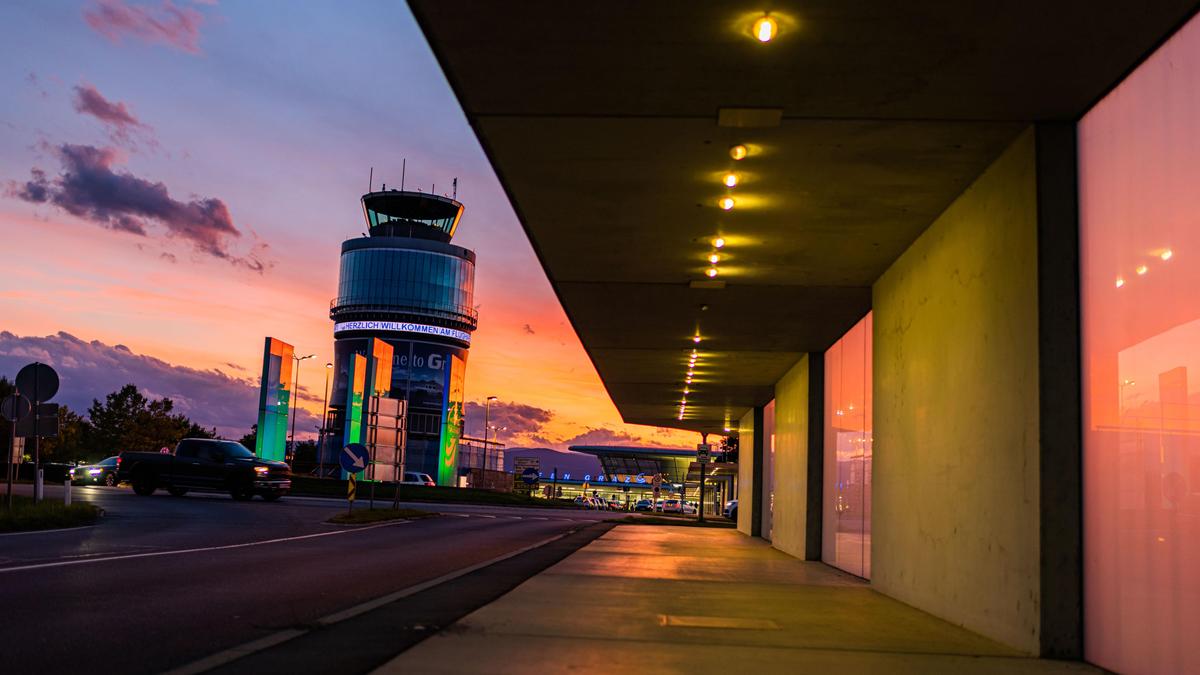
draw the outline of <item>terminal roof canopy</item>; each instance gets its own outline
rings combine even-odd
[[[625,421],[720,433],[748,410],[773,398],[773,384],[807,351],[822,351],[870,309],[872,283],[1030,121],[1074,120],[1192,12],[1192,1],[1121,2],[1018,0],[1012,2],[820,0],[760,4],[710,0],[599,3],[528,0],[518,3],[481,3],[464,0],[410,0],[410,5],[483,145],[570,319]],[[768,4],[781,29],[768,45],[755,41],[748,29]],[[691,348],[701,350],[683,421],[677,418]],[[713,237],[724,236],[716,286],[705,278]],[[750,157],[734,163],[727,150],[739,142],[750,147]],[[731,168],[740,175],[740,185],[730,192],[720,181]],[[717,207],[726,194],[738,200],[730,212]]]

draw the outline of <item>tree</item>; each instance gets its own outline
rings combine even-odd
[[[189,437],[216,438],[215,429],[206,429],[193,422],[185,415],[174,412],[174,402],[168,398],[150,400],[140,393],[135,385],[129,384],[107,396],[104,403],[94,399],[89,411],[91,432],[88,444],[92,450],[108,455],[127,450],[153,451],[163,447],[173,447],[180,439]]]
[[[43,460],[59,462],[71,462],[85,459],[98,460],[104,458],[94,454],[88,444],[90,425],[87,420],[64,405],[58,407],[58,437],[41,438],[40,453]]]
[[[239,439],[239,442],[245,447],[253,451],[256,449],[258,428],[257,423],[256,423],[251,426],[251,431]]]

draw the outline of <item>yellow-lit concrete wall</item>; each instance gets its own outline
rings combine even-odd
[[[754,464],[754,408],[741,418],[738,429],[739,438],[738,493],[739,504],[738,508],[737,527],[740,532],[747,535],[752,535],[751,527],[753,508],[755,498],[753,474]]]
[[[1025,132],[996,160],[879,279],[874,287],[874,441],[872,582],[875,588],[919,608],[1031,653],[1039,651],[1038,391],[1035,145],[1032,132]]]
[[[807,490],[809,379],[809,363],[806,355],[775,384],[775,498],[772,543],[776,548],[801,559],[805,558],[807,507]]]

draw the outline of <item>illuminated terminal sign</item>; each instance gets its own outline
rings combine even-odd
[[[398,333],[421,334],[455,339],[469,344],[471,339],[470,333],[446,327],[406,322],[372,321],[351,321],[335,323],[334,330],[335,335],[342,332],[359,331],[391,332]]]

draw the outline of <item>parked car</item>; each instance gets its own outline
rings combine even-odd
[[[82,464],[70,469],[69,473],[72,483],[114,486],[119,482],[117,472],[118,456],[111,456],[93,464]]]
[[[191,490],[226,491],[236,500],[248,500],[257,494],[269,501],[277,500],[291,489],[291,473],[286,463],[260,459],[238,442],[206,439],[182,439],[172,453],[148,452],[122,452],[118,459],[118,479],[131,483],[135,493],[144,496],[152,495],[157,488],[165,488],[173,496],[182,496]]]
[[[669,499],[663,501],[661,509],[662,513],[682,513],[682,505],[679,499]]]
[[[738,502],[737,498],[728,502],[727,503],[724,510],[724,517],[731,519],[736,520],[736,513]]]
[[[689,515],[693,515],[697,513],[697,506],[690,502],[682,502],[680,510],[681,513]]]
[[[427,473],[413,472],[404,472],[404,480],[400,482],[403,485],[407,485],[436,486],[436,482]]]
[[[582,508],[591,508],[590,498],[581,495],[577,496],[573,499],[573,504]]]
[[[612,499],[610,498],[607,502],[608,510],[621,511],[625,510],[624,503],[616,499]]]
[[[654,502],[648,499],[642,499],[635,503],[633,507],[633,511],[640,512],[653,511],[655,507]]]

